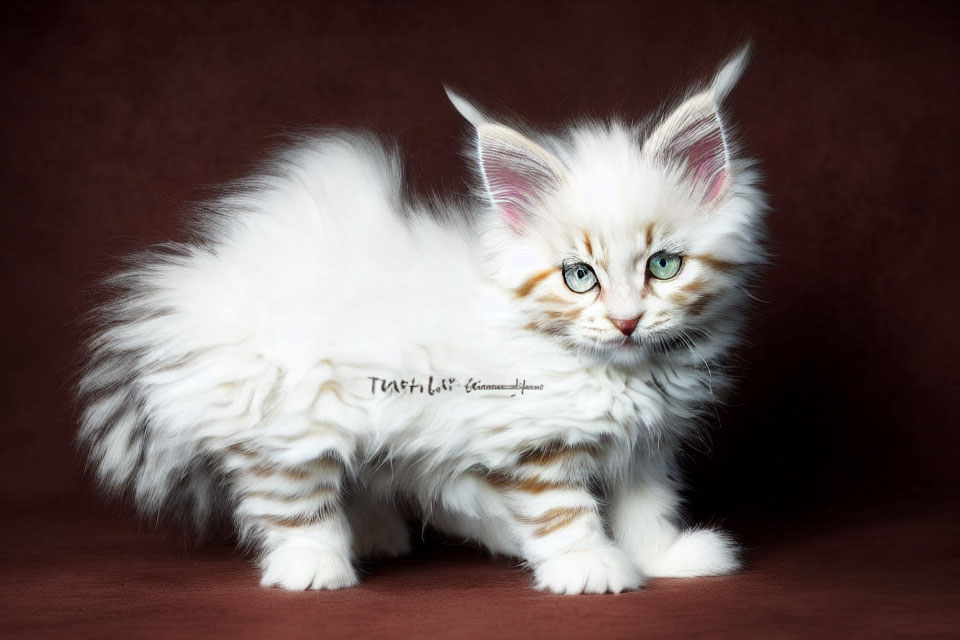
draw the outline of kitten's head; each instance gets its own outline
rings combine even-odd
[[[458,96],[449,95],[457,108],[477,129],[476,159],[490,209],[487,231],[497,278],[511,289],[527,329],[552,335],[568,345],[620,363],[636,363],[651,352],[677,348],[722,348],[733,334],[748,275],[764,255],[760,246],[762,203],[749,162],[738,158],[719,107],[745,66],[746,51],[741,52],[722,67],[707,87],[695,92],[663,117],[638,126],[617,122],[577,124],[561,136],[540,135],[495,122]]]

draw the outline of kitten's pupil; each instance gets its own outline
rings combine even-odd
[[[663,268],[666,266],[666,261],[664,258],[660,258],[658,262],[660,267]]]
[[[583,279],[586,275],[586,273],[584,269],[581,268],[577,270],[577,277],[581,279]]]

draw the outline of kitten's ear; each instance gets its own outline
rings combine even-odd
[[[447,88],[447,95],[460,113],[475,127],[477,136],[476,146],[477,160],[488,196],[510,226],[519,230],[530,221],[537,203],[560,183],[563,172],[562,164],[555,156],[538,144],[511,128],[491,121],[475,106]]]
[[[735,85],[746,65],[750,48],[748,44],[722,66],[706,89],[689,98],[663,120],[656,128],[644,144],[644,153],[657,162],[678,168],[692,186],[704,205],[717,204],[728,194],[730,182],[730,149],[726,131],[720,113],[720,105]]]
[[[475,127],[479,127],[480,125],[490,123],[490,121],[482,112],[479,108],[447,86],[443,86],[448,98],[453,105],[462,116]]]
[[[559,186],[563,172],[561,163],[549,152],[536,143],[510,128],[496,124],[484,124],[477,127],[477,143],[478,161],[489,198],[502,214],[506,223],[519,230],[532,219],[537,204],[549,193]]]

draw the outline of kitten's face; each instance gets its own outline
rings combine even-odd
[[[755,256],[749,246],[742,246],[744,236],[735,218],[726,213],[733,203],[731,193],[703,204],[703,195],[689,188],[682,176],[649,162],[642,150],[643,140],[638,131],[615,126],[579,130],[565,151],[558,151],[566,173],[556,189],[537,203],[536,222],[515,230],[520,238],[510,247],[512,270],[523,275],[513,281],[515,295],[531,330],[547,333],[567,344],[616,362],[635,362],[650,353],[685,347],[696,342],[740,294],[740,262],[750,262]]]
[[[554,336],[567,346],[588,351],[608,360],[635,363],[650,353],[695,346],[742,296],[746,269],[763,255],[756,243],[760,207],[752,187],[752,177],[734,157],[717,106],[738,77],[744,62],[742,54],[723,67],[706,90],[695,94],[651,128],[644,130],[619,124],[577,126],[562,139],[522,134],[511,128],[488,121],[473,107],[452,95],[455,105],[477,126],[477,154],[483,180],[495,214],[495,251],[500,252],[500,278],[512,288],[527,329]]]

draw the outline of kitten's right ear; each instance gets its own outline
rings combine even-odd
[[[536,206],[545,196],[559,185],[563,171],[562,164],[554,155],[532,140],[511,128],[494,122],[485,116],[480,109],[445,86],[449,99],[464,118],[474,126],[477,135],[476,144],[477,161],[487,194],[491,202],[501,213],[505,222],[514,229],[520,230],[532,219]]]
[[[563,172],[561,163],[550,153],[536,143],[510,128],[496,124],[482,124],[477,129],[477,148],[479,165],[490,201],[501,213],[506,223],[519,231],[534,218],[535,211],[544,196],[555,190],[560,183]]]

